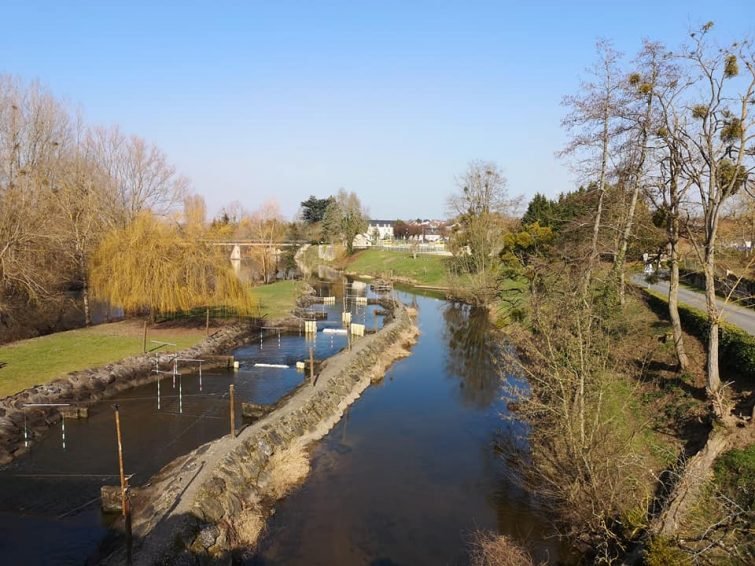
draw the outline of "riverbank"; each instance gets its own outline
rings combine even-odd
[[[702,552],[722,560],[733,547],[751,551],[741,533],[747,530],[747,519],[732,513],[732,478],[739,475],[738,486],[750,493],[755,462],[751,444],[755,428],[741,422],[735,431],[712,419],[711,404],[705,390],[705,351],[694,328],[685,327],[684,343],[691,363],[685,373],[677,370],[670,324],[653,299],[638,291],[629,293],[620,317],[601,319],[612,334],[603,336],[595,331],[584,341],[574,330],[573,313],[565,312],[563,304],[541,300],[540,309],[551,308],[557,314],[541,320],[534,333],[524,324],[509,332],[520,354],[518,366],[529,378],[531,393],[513,403],[518,415],[531,423],[531,467],[520,472],[532,492],[548,502],[564,537],[590,561],[612,556],[633,563],[642,559],[652,564],[685,562],[693,554]],[[733,398],[750,395],[739,369],[730,385]],[[585,481],[572,454],[581,454],[596,482]],[[563,405],[561,399],[581,399],[593,422],[580,421],[579,404]],[[585,441],[567,432],[584,425]],[[725,451],[734,447],[742,454],[733,458]],[[574,345],[569,349],[569,340],[582,346],[579,357]],[[719,547],[709,545],[713,539],[725,543]],[[735,469],[728,461],[737,461]]]
[[[36,438],[61,419],[60,404],[66,404],[76,407],[83,407],[127,389],[153,381],[158,377],[153,372],[156,357],[152,352],[124,358],[116,363],[74,372],[45,384],[32,387],[0,400],[0,465],[4,465],[26,452]],[[219,330],[195,346],[181,350],[173,355],[189,359],[207,359],[204,369],[229,366],[229,357],[212,357],[246,341],[259,328],[253,324],[234,324]]]
[[[68,405],[83,407],[126,390],[155,380],[157,376],[153,372],[156,352],[142,353],[144,336],[141,324],[124,321],[54,334],[0,347],[0,359],[9,361],[0,370],[0,379],[5,391],[12,393],[0,398],[0,465],[5,465],[28,450],[36,438],[61,419],[60,407],[39,405]],[[147,339],[167,344],[156,353],[190,359],[206,359],[203,370],[229,366],[228,358],[215,357],[250,339],[263,325],[299,327],[289,316],[301,293],[311,292],[300,282],[285,281],[252,290],[260,304],[260,312],[266,322],[254,319],[244,322],[211,327],[212,334],[207,337],[203,324],[186,326],[186,322],[169,321],[148,330]]]
[[[306,475],[308,460],[303,451],[335,425],[348,406],[355,401],[374,379],[381,378],[388,366],[406,354],[418,331],[405,307],[397,305],[394,319],[376,333],[357,340],[350,351],[346,350],[327,360],[315,383],[300,387],[282,407],[246,428],[235,438],[228,436],[203,446],[167,466],[150,483],[151,488],[141,493],[134,507],[134,555],[136,564],[151,564],[157,561],[185,558],[208,560],[226,560],[232,551],[253,547],[274,502]],[[121,563],[126,549],[120,549],[108,559],[108,563]]]

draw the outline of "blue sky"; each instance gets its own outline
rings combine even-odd
[[[645,36],[675,45],[683,41],[690,28],[713,19],[721,41],[755,34],[755,0],[729,0],[724,8],[709,1],[591,1],[447,2],[385,1],[151,2],[102,0],[98,2],[1,0],[0,72],[40,81],[85,113],[90,124],[115,124],[160,146],[207,202],[211,212],[236,199],[251,211],[269,198],[277,199],[284,213],[291,216],[308,195],[327,196],[342,186],[357,193],[374,218],[443,217],[446,197],[455,189],[455,179],[472,159],[494,160],[506,171],[511,194],[558,193],[575,185],[568,167],[553,155],[563,144],[561,97],[575,91],[585,68],[593,61],[596,38],[611,38],[618,49],[632,56]]]

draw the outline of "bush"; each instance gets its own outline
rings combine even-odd
[[[473,566],[533,566],[534,563],[527,551],[520,547],[508,537],[488,532],[477,532],[472,543],[472,549],[470,561]]]
[[[690,564],[689,556],[676,546],[670,539],[663,537],[656,537],[650,543],[646,549],[645,556],[645,562],[646,566],[680,566]]]

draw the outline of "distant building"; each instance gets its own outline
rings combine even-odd
[[[366,234],[371,238],[375,238],[378,240],[394,239],[394,229],[395,221],[391,220],[370,220]]]

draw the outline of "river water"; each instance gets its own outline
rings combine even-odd
[[[544,520],[535,503],[508,480],[504,465],[493,449],[496,435],[523,434],[514,421],[503,421],[502,379],[515,379],[501,374],[491,361],[497,347],[483,312],[434,298],[402,293],[401,300],[418,305],[421,336],[410,357],[395,363],[382,383],[370,387],[323,440],[313,448],[312,473],[302,486],[280,503],[256,554],[246,561],[251,564],[462,564],[467,561],[468,543],[476,528],[505,533],[528,545],[539,559],[554,561],[558,548],[547,541]],[[89,420],[59,422],[28,453],[0,471],[0,564],[79,564],[96,560],[112,535],[110,517],[99,512],[99,486],[118,483],[112,403],[119,402],[122,422],[126,473],[133,474],[131,485],[140,485],[174,458],[228,432],[228,386],[234,382],[237,402],[273,403],[299,384],[304,376],[294,369],[254,368],[256,362],[291,365],[307,357],[310,345],[321,360],[346,347],[345,336],[318,334],[313,342],[300,335],[273,335],[233,351],[242,368],[236,372],[204,372],[201,384],[197,373],[179,378],[174,389],[171,376],[162,377],[159,410],[156,383],[138,387],[91,407]],[[337,295],[336,306],[316,306],[328,312],[329,326],[339,326],[344,287],[322,285],[318,292]],[[368,328],[381,324],[375,307],[349,305],[354,322],[364,322]]]
[[[260,546],[248,564],[375,565],[466,564],[471,536],[478,528],[507,534],[529,547],[537,559],[552,562],[558,558],[558,546],[548,541],[544,517],[530,498],[509,481],[504,464],[493,448],[497,434],[522,435],[521,427],[500,417],[508,411],[502,399],[502,380],[516,378],[501,374],[493,360],[498,345],[492,335],[486,312],[428,297],[404,294],[401,299],[418,305],[420,336],[409,357],[394,364],[381,384],[368,388],[340,422],[313,450],[312,472],[302,487],[279,504]]]
[[[229,384],[234,383],[235,390],[237,430],[242,425],[241,401],[272,405],[302,382],[305,373],[295,370],[295,362],[308,360],[310,346],[316,359],[326,359],[347,346],[346,335],[319,333],[310,338],[296,334],[273,334],[232,351],[241,368],[237,371],[205,371],[179,377],[174,381],[171,375],[163,375],[158,386],[156,382],[134,388],[90,407],[89,419],[60,421],[32,443],[26,454],[0,470],[0,564],[79,564],[96,561],[111,536],[112,516],[101,513],[99,506],[100,486],[119,484],[113,404],[119,404],[123,436],[125,472],[131,476],[130,485],[140,486],[171,460],[229,432]],[[312,309],[326,312],[327,320],[318,322],[319,328],[340,327],[344,286],[317,285],[318,293],[337,295],[336,305],[314,305]],[[347,300],[354,322],[364,323],[370,330],[383,324],[378,305],[356,305],[354,300]],[[289,368],[254,367],[256,363],[288,365]],[[362,287],[346,291],[349,295],[366,294]],[[160,369],[170,370],[169,363]]]

